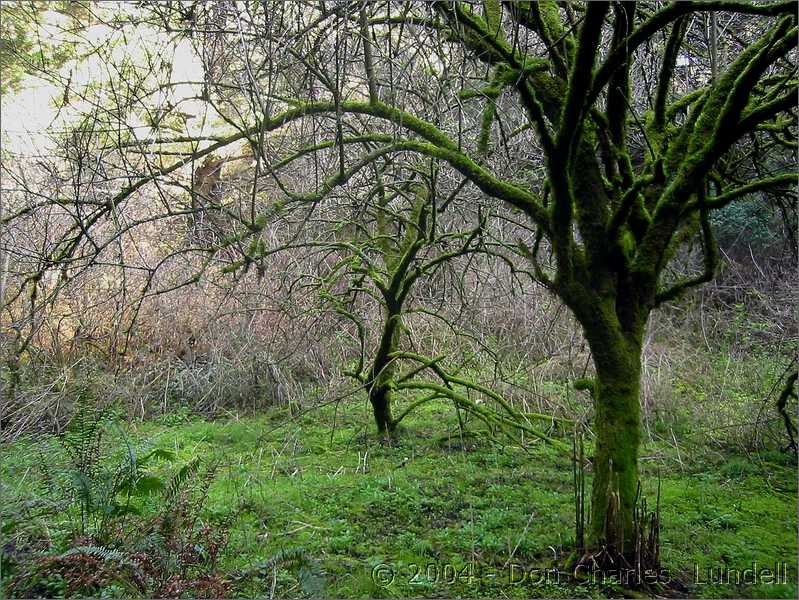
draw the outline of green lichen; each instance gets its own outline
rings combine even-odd
[[[575,47],[573,37],[566,33],[562,20],[558,3],[553,0],[544,0],[537,3],[537,5],[545,33],[551,42],[555,43],[562,40],[567,52],[567,58],[573,56]]]
[[[483,0],[483,14],[488,30],[491,35],[497,36],[504,35],[501,28],[502,16],[502,9],[499,0]]]

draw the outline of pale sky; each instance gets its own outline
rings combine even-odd
[[[74,117],[74,110],[65,109],[59,113],[54,103],[63,97],[63,88],[33,75],[25,77],[20,90],[3,96],[0,123],[0,133],[4,147],[14,153],[30,155],[46,153],[51,144],[47,136],[47,131],[59,130]],[[126,26],[123,33],[103,24],[94,24],[81,33],[86,42],[77,52],[85,51],[91,45],[97,45],[114,38],[125,40],[114,49],[111,57],[118,60],[127,57],[143,65],[144,47],[174,52],[170,81],[200,81],[203,77],[202,63],[192,50],[190,42],[186,39],[171,45],[163,35],[142,27]],[[72,85],[78,88],[89,83],[100,83],[109,81],[109,73],[103,58],[93,55],[82,61],[69,60],[59,71],[65,79],[72,71]],[[68,18],[53,11],[46,11],[40,35],[44,39],[59,39],[64,36],[59,25],[68,22]],[[198,93],[194,86],[180,85],[172,88],[168,99],[174,104]],[[108,17],[113,10],[126,12],[134,9],[132,3],[109,3],[104,5],[104,17]],[[203,102],[181,103],[181,110],[199,114],[207,108]],[[208,120],[198,118],[187,121],[188,133],[198,134]],[[135,133],[145,139],[151,130],[142,123],[128,121],[128,125],[136,127]],[[166,93],[151,97],[153,107],[166,100]],[[76,107],[86,103],[76,103],[72,100]]]

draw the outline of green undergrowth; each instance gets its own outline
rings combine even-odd
[[[526,442],[524,449],[509,440],[475,437],[441,436],[458,422],[449,405],[431,402],[405,420],[395,442],[388,445],[374,434],[366,401],[351,401],[350,405],[317,409],[295,417],[281,411],[240,420],[204,421],[183,415],[129,427],[130,439],[174,453],[174,461],[155,467],[166,472],[195,459],[216,468],[199,516],[204,527],[225,529],[226,543],[218,566],[229,582],[226,594],[241,597],[297,597],[309,594],[299,569],[288,564],[267,570],[257,568],[266,558],[299,551],[316,565],[328,597],[602,597],[620,595],[621,587],[614,581],[576,583],[546,570],[562,564],[573,546],[573,500],[571,456],[540,442]],[[777,450],[744,456],[697,450],[688,454],[669,444],[649,441],[642,450],[643,491],[653,507],[659,486],[662,509],[662,562],[672,576],[687,584],[691,597],[796,597],[797,523],[795,465],[791,457]],[[36,504],[48,490],[37,482],[41,458],[59,451],[55,439],[22,440],[3,449],[4,538],[14,537],[13,511],[24,503]],[[726,569],[772,568],[777,563],[788,565],[788,583],[740,583],[717,582]],[[64,552],[67,542],[56,515],[43,514],[26,528],[37,527],[57,550]],[[125,589],[111,587],[104,596],[125,595]],[[477,423],[467,423],[467,430],[477,430]]]

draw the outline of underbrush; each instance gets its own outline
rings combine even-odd
[[[112,509],[104,519],[101,501],[93,505],[81,530],[81,492],[66,484],[71,496],[53,485],[55,471],[67,472],[75,466],[66,438],[23,439],[7,447],[2,476],[5,483],[3,588],[8,595],[210,597],[386,597],[429,596],[450,597],[607,597],[621,594],[621,585],[613,580],[577,582],[559,569],[575,542],[571,456],[543,442],[484,435],[478,423],[467,419],[462,437],[452,405],[432,401],[407,418],[391,446],[372,434],[368,402],[359,397],[299,414],[280,407],[260,417],[208,421],[192,417],[106,428],[108,439],[96,477],[105,482],[112,473],[131,473],[131,456],[152,458],[136,461],[139,484],[131,489],[130,510]],[[796,514],[795,458],[774,447],[746,455],[727,447],[704,453],[652,437],[642,448],[643,493],[653,501],[660,489],[662,512],[662,559],[671,574],[686,584],[691,596],[795,597]],[[720,568],[771,567],[787,562],[788,581],[755,584],[711,579]],[[189,469],[173,497],[171,480]],[[129,496],[116,493],[117,506]]]
[[[345,397],[354,385],[333,371],[324,381],[311,378],[305,372],[255,356],[247,361],[234,361],[221,356],[209,363],[184,364],[181,360],[139,365],[117,373],[87,361],[68,368],[45,367],[22,379],[13,397],[3,397],[2,439],[9,442],[26,433],[62,433],[73,414],[80,391],[87,387],[101,406],[127,421],[179,422],[197,416],[205,418],[228,418],[287,408],[294,414]],[[775,406],[791,363],[790,348],[776,350],[759,347],[743,356],[708,349],[672,335],[655,324],[644,348],[642,363],[642,425],[646,435],[672,445],[690,444],[697,437],[705,447],[748,453],[769,445],[786,443],[784,426]],[[502,366],[490,361],[475,361],[460,370],[461,375],[498,392],[520,412],[535,412],[587,423],[592,421],[592,404],[588,393],[575,390],[572,381],[586,375],[589,356],[575,352],[568,361],[554,359],[533,366],[511,355]],[[795,401],[786,408],[789,414],[795,413]],[[400,397],[398,413],[404,404]]]
[[[297,407],[302,399],[314,395],[320,384],[297,367],[276,362],[267,354],[253,349],[252,355],[232,356],[214,351],[203,360],[187,363],[180,359],[144,357],[116,370],[101,362],[85,360],[68,366],[32,363],[24,365],[18,381],[2,399],[3,419],[2,440],[9,441],[27,433],[37,432],[60,433],[74,414],[75,400],[81,389],[88,387],[95,398],[107,409],[112,409],[129,420],[144,420],[182,414],[209,417],[223,416],[233,413],[252,414],[277,406]]]
[[[73,416],[59,436],[49,436],[36,443],[28,438],[15,444],[10,465],[4,465],[2,574],[4,594],[10,597],[182,597],[215,598],[228,597],[232,584],[231,574],[221,570],[220,561],[227,549],[232,515],[215,518],[206,511],[208,492],[219,466],[219,456],[203,460],[198,455],[178,460],[175,451],[130,435],[114,412],[100,406],[85,387],[78,395]],[[309,565],[302,550],[296,549],[267,560],[264,569],[286,562]]]
[[[788,437],[776,405],[792,361],[787,357],[760,349],[742,358],[698,348],[672,339],[668,344],[654,340],[645,351],[643,363],[642,390],[642,425],[646,436],[677,447],[686,446],[686,451],[721,451],[747,454],[775,446],[788,446]],[[796,414],[795,403],[788,410]]]

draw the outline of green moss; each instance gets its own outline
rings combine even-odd
[[[595,383],[594,379],[585,378],[575,380],[574,385],[575,390],[581,390],[590,392],[593,396],[595,387]]]
[[[478,154],[484,156],[488,154],[489,148],[491,130],[496,114],[496,103],[492,100],[488,99],[484,108],[481,121],[480,131],[477,143],[477,150]]]
[[[553,0],[545,0],[537,3],[539,12],[546,34],[552,42],[562,39],[566,47],[568,55],[572,56],[574,52],[574,40],[571,35],[567,35],[561,18],[559,6],[557,2]]]
[[[632,259],[634,257],[636,248],[636,241],[634,236],[629,229],[624,229],[621,233],[620,242],[621,248],[624,254],[628,259]]]
[[[540,444],[524,450],[478,437],[456,451],[439,446],[434,439],[458,422],[449,403],[434,402],[411,415],[395,446],[386,446],[373,436],[363,435],[363,424],[369,410],[361,398],[336,411],[332,405],[292,419],[284,410],[265,416],[208,422],[200,420],[165,425],[151,422],[129,428],[133,437],[176,452],[180,464],[196,456],[218,466],[201,519],[213,529],[230,523],[229,543],[219,556],[225,572],[235,576],[232,596],[255,597],[271,585],[271,572],[265,578],[241,573],[281,549],[301,547],[322,563],[326,578],[325,596],[334,597],[606,597],[614,592],[600,585],[509,583],[503,566],[514,548],[513,564],[544,568],[553,564],[553,548],[561,557],[570,550],[573,523],[570,457]],[[796,597],[795,581],[786,585],[692,585],[695,565],[702,571],[725,565],[747,569],[754,560],[765,567],[786,560],[794,576],[797,545],[795,466],[753,465],[748,457],[725,456],[724,461],[734,465],[734,479],[717,473],[712,453],[693,453],[691,469],[681,469],[673,445],[649,441],[643,452],[654,460],[645,463],[642,492],[652,503],[661,484],[663,563],[670,573],[690,586],[690,597]],[[38,525],[27,520],[12,521],[15,509],[31,501],[43,509],[52,498],[37,468],[42,450],[55,462],[56,441],[46,436],[5,446],[1,472],[4,485],[3,520],[13,534]],[[455,581],[422,573],[419,580],[411,582],[410,564],[451,565],[465,574]],[[276,596],[300,598],[299,571],[287,566],[278,571]],[[38,509],[36,519],[44,534],[57,541],[62,537],[61,516]],[[397,569],[389,586],[376,585],[372,570],[383,563]],[[793,486],[790,494],[774,492],[774,485]],[[366,469],[356,469],[367,452]]]
[[[483,11],[484,19],[486,23],[488,31],[491,35],[500,36],[504,39],[504,33],[501,28],[502,20],[502,9],[499,0],[483,0]]]
[[[590,543],[595,549],[606,543],[612,543],[618,550],[628,553],[632,551],[632,537],[633,513],[638,482],[638,454],[640,442],[640,420],[638,371],[634,371],[624,382],[614,375],[608,380],[600,374],[594,389],[595,411],[594,427],[597,437],[594,459],[594,478],[592,488]],[[612,508],[615,518],[608,513]]]

